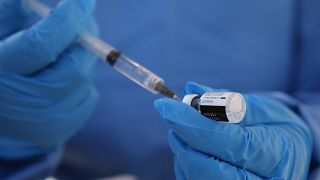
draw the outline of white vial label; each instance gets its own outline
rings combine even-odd
[[[208,92],[199,97],[199,95],[193,94],[185,96],[183,102],[196,108],[200,113],[208,118],[213,119],[219,121],[231,123],[237,123],[241,122],[245,115],[246,111],[246,106],[245,101],[242,95],[238,93],[228,92]]]
[[[217,121],[229,122],[226,111],[227,109],[228,102],[230,99],[229,97],[234,93],[226,92],[209,92],[204,94],[203,94],[200,99],[199,106],[199,111],[205,116],[212,119],[219,120]]]

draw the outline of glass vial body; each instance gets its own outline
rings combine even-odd
[[[240,93],[228,92],[207,92],[201,96],[197,94],[192,94],[186,95],[183,99],[183,103],[187,104],[193,107],[197,110],[203,115],[208,118],[223,122],[230,123],[240,123],[243,119],[245,115],[246,111],[246,105],[245,101],[243,97]]]

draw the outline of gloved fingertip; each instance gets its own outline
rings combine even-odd
[[[156,109],[156,111],[157,109],[160,113],[163,107],[163,98],[162,98],[160,99],[159,99],[155,101],[154,102],[154,106]]]
[[[191,86],[189,87],[196,86],[202,86],[200,84],[192,81],[188,81],[190,82],[187,82],[186,87],[188,87]]]
[[[184,89],[185,94],[197,94],[201,95],[207,92],[227,92],[230,90],[224,89],[215,89],[207,86],[201,85],[197,83],[193,82],[189,82],[186,84],[185,91]]]
[[[170,109],[170,107],[174,100],[168,99],[170,98],[162,98],[160,99],[159,99],[154,102],[154,106],[158,112],[159,112],[163,119],[164,118],[166,117],[166,111],[169,107]]]
[[[199,86],[200,86],[200,85],[194,82],[190,81],[191,82],[187,82],[187,84],[185,86],[184,90],[185,94],[189,94],[194,92],[193,91],[194,87]]]
[[[188,82],[185,87],[185,94],[197,94],[201,95],[209,91],[212,91],[212,88],[205,86],[199,84],[194,82]]]

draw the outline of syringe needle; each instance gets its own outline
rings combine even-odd
[[[117,50],[108,44],[99,39],[91,34],[85,33],[79,38],[78,42],[87,49],[98,55],[102,59],[104,60],[119,72],[136,83],[137,84],[155,94],[159,93],[165,96],[175,99],[179,100],[176,94],[165,85],[163,79],[158,76],[152,72],[136,62],[124,56]],[[51,10],[49,7],[42,3],[37,0],[24,0],[26,7],[40,16],[43,17],[47,16]]]

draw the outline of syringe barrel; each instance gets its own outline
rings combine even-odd
[[[117,60],[113,65],[114,69],[115,69],[125,76],[144,88],[155,94],[157,94],[156,87],[158,83],[164,83],[163,79],[162,79],[141,65],[135,62],[124,56],[120,56]]]
[[[111,46],[105,43],[99,39],[90,34],[86,33],[82,35],[83,36],[79,39],[79,43],[83,45],[86,48],[90,50],[98,55],[103,59],[107,61],[115,69],[119,72],[139,85],[153,93],[155,94],[159,93],[155,90],[157,82],[158,83],[164,83],[164,81],[159,77],[141,65],[120,54],[120,53]],[[118,54],[120,56],[112,62],[108,61],[108,59],[114,52]]]
[[[141,65],[120,54],[119,52],[110,45],[106,43],[89,33],[85,33],[81,35],[78,41],[84,47],[96,54],[102,59],[107,61],[111,65],[118,71],[125,76],[144,88],[155,94],[158,93],[157,89],[159,89],[168,91],[169,89],[164,88],[164,81],[159,77]],[[41,17],[45,17],[50,13],[51,9],[37,0],[23,0],[26,7],[37,14]],[[119,56],[112,62],[108,61],[108,58],[115,53]]]
[[[96,54],[102,59],[105,60],[108,55],[113,51],[115,50],[112,46],[107,44],[98,38],[88,33],[84,33],[79,39],[78,41],[82,46]]]

